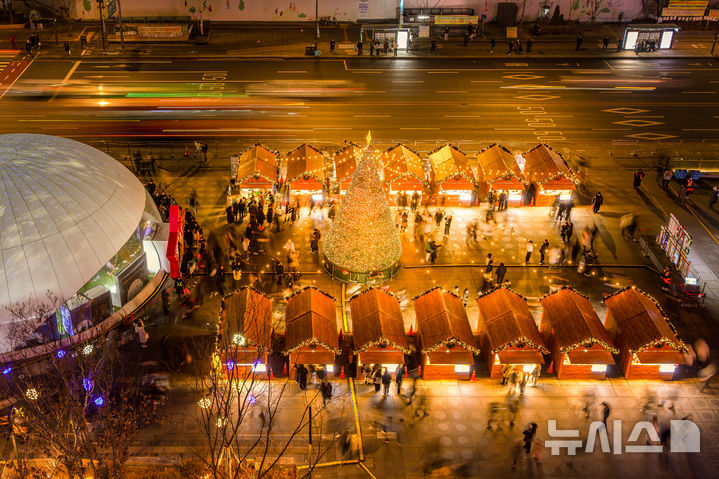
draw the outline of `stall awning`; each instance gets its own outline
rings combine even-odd
[[[448,180],[454,179],[458,180],[462,178],[473,185],[476,184],[476,178],[469,165],[466,155],[454,146],[448,144],[430,153],[429,156],[434,175],[434,181],[439,185]]]
[[[629,287],[604,299],[608,309],[606,325],[608,330],[617,327],[624,343],[631,353],[638,353],[660,349],[668,349],[678,353],[685,351],[686,346],[677,336],[675,330],[656,302],[644,293],[635,288]],[[681,354],[676,354],[677,363],[682,363]],[[653,363],[650,359],[642,362]]]
[[[535,350],[545,354],[549,352],[544,344],[525,299],[521,296],[507,288],[501,287],[479,297],[477,301],[479,309],[479,324],[480,334],[486,335],[492,354],[511,348],[518,349]]]
[[[335,300],[327,294],[313,287],[307,287],[290,296],[287,300],[285,320],[286,324],[285,342],[286,352],[289,353],[304,347],[315,348],[323,348],[334,353],[339,353],[338,336],[336,317]]]
[[[350,180],[356,169],[358,161],[362,154],[362,149],[357,145],[350,142],[343,148],[337,151],[334,158],[336,177],[337,181],[342,182]]]
[[[492,185],[499,180],[512,180],[522,182],[523,178],[522,172],[514,156],[509,150],[498,144],[494,144],[477,153],[478,165],[478,173],[477,177],[479,182],[485,182]]]
[[[556,345],[562,353],[567,353],[576,349],[582,350],[597,344],[607,350],[615,353],[619,352],[615,347],[608,333],[588,299],[571,288],[566,287],[558,290],[544,297],[540,301],[543,309],[541,329],[545,336],[551,333],[556,341]]]
[[[351,316],[355,350],[360,352],[372,347],[385,347],[397,349],[403,353],[409,353],[408,345],[404,328],[404,323],[399,302],[392,294],[378,288],[372,288],[354,296],[350,301]]]
[[[225,309],[222,327],[224,345],[227,347],[231,346],[242,347],[247,343],[263,351],[270,351],[271,347],[272,326],[271,322],[272,310],[272,303],[269,297],[251,288],[245,287],[225,298]]]
[[[497,353],[501,364],[544,364],[544,359],[541,353],[536,350],[504,350]]]
[[[417,330],[421,343],[423,352],[430,352],[434,350],[444,349],[449,346],[455,345],[473,353],[479,353],[474,336],[461,300],[452,293],[437,287],[415,298],[414,302],[417,324]]]
[[[413,179],[423,185],[427,184],[425,171],[422,159],[415,151],[402,144],[398,144],[383,153],[383,161],[384,183],[393,183]]]
[[[286,157],[287,161],[287,181],[291,182],[298,179],[305,178],[314,178],[322,184],[326,179],[325,170],[325,157],[323,153],[317,149],[307,144],[302,145],[287,153]]]
[[[566,178],[573,179],[573,174],[563,158],[560,154],[545,144],[540,144],[521,155],[524,161],[523,170],[524,178],[528,181],[532,181],[541,184],[557,178]]]
[[[394,350],[384,350],[380,351],[376,350],[366,350],[359,353],[359,359],[364,364],[404,364],[404,355],[401,351]]]
[[[472,353],[467,351],[441,351],[426,353],[430,364],[435,365],[470,365],[474,364],[474,359]]]
[[[615,364],[612,353],[608,350],[604,349],[590,349],[586,351],[582,349],[572,349],[567,355],[571,363],[576,365],[587,364],[606,364],[608,365]]]
[[[257,184],[265,184],[266,181],[271,185],[277,182],[278,154],[260,144],[256,144],[240,154],[236,180],[241,185],[245,182]]]

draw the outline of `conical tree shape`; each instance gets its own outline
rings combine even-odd
[[[385,192],[382,186],[376,164],[372,154],[372,150],[369,145],[364,151],[342,202],[335,220],[331,226],[323,248],[324,255],[331,264],[354,273],[369,273],[388,269],[400,260],[402,248],[398,233],[393,221]]]

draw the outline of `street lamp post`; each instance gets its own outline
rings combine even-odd
[[[315,48],[315,53],[318,49],[319,45],[320,32],[319,27],[318,6],[318,1],[320,0],[315,0],[315,11],[316,27]]]
[[[120,32],[121,48],[124,49],[124,35],[122,22],[122,18],[121,1],[117,0],[118,18],[118,20]]]
[[[714,51],[717,43],[717,39],[719,38],[719,26],[715,35],[711,51],[711,55],[714,55]]]
[[[106,49],[105,34],[105,25],[104,21],[103,12],[104,1],[102,0],[97,0],[101,24],[101,29],[102,47],[104,51]]]

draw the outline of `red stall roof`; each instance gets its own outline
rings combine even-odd
[[[272,183],[277,182],[278,154],[261,144],[257,144],[240,153],[239,163],[236,180],[240,184],[244,181],[253,178],[263,178]]]
[[[303,144],[287,153],[287,181],[290,182],[305,177],[312,177],[323,183],[325,180],[325,156],[321,151],[307,144]]]
[[[398,144],[383,152],[384,176],[384,183],[391,183],[400,179],[410,177],[415,179],[425,185],[428,183],[426,177],[422,159],[419,154],[410,148],[402,144]]]
[[[379,288],[371,288],[354,296],[350,301],[354,343],[354,348],[358,353],[370,347],[388,347],[397,349],[406,354],[410,353],[404,328],[404,323],[399,301],[394,295]]]
[[[316,288],[308,286],[287,298],[286,313],[285,317],[286,325],[285,341],[286,353],[290,353],[305,346],[312,347],[321,347],[336,354],[339,353],[338,334],[336,319],[335,301],[333,297]]]
[[[476,178],[469,165],[466,155],[453,145],[447,144],[435,150],[429,154],[430,161],[434,172],[434,180],[439,185],[444,182],[458,177],[462,177],[473,184],[476,184]]]
[[[533,181],[541,184],[547,181],[563,177],[570,179],[575,178],[562,155],[545,144],[541,144],[522,154],[525,162],[523,170],[524,178],[529,181]]]
[[[421,341],[423,352],[430,352],[449,345],[456,344],[473,353],[480,353],[473,334],[461,299],[452,293],[440,287],[436,287],[415,298],[414,302],[417,324],[417,331]]]

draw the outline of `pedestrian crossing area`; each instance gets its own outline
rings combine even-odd
[[[14,50],[10,51],[0,51],[0,82],[5,81],[3,80],[8,73],[5,71],[10,64],[18,55],[17,51]]]

